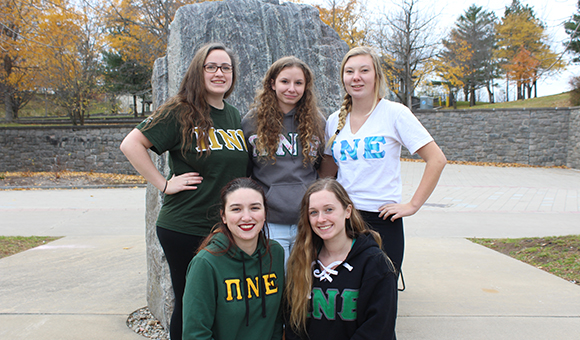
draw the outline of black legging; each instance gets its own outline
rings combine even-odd
[[[382,249],[392,261],[398,274],[400,273],[403,260],[404,248],[404,235],[402,218],[398,218],[393,222],[388,218],[385,220],[379,217],[379,212],[375,212],[361,211],[359,210],[365,222],[374,230],[380,234],[382,241]]]
[[[157,226],[157,235],[166,257],[169,266],[172,284],[175,297],[175,303],[173,312],[170,322],[170,336],[172,340],[182,340],[182,311],[183,309],[182,302],[185,285],[186,273],[190,262],[194,256],[197,249],[205,237],[201,236],[196,236],[173,231]]]

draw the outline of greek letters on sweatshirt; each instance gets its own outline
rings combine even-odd
[[[216,233],[207,248],[199,252],[190,263],[186,279],[186,285],[183,300],[183,340],[197,339],[236,340],[281,339],[283,324],[281,306],[284,283],[284,255],[282,247],[275,241],[270,240],[270,254],[265,254],[265,247],[260,241],[255,252],[250,256],[234,245],[225,253],[219,251],[227,248],[228,238],[221,233]]]
[[[395,325],[397,310],[397,284],[394,269],[371,235],[361,235],[356,240],[345,261],[334,269],[336,274],[327,272],[317,263],[313,265],[313,285],[310,301],[311,305],[307,322],[307,335],[294,333],[290,327],[286,328],[286,340],[303,339],[322,339],[345,340],[349,339],[386,340],[395,340]]]
[[[165,195],[163,205],[160,210],[156,225],[172,231],[199,236],[207,236],[212,228],[219,220],[219,212],[216,208],[219,199],[220,191],[229,181],[246,175],[248,158],[246,145],[241,127],[241,118],[237,109],[225,101],[223,110],[211,107],[210,115],[213,121],[213,126],[209,131],[211,155],[199,157],[200,148],[197,144],[197,134],[195,134],[192,142],[184,156],[182,150],[181,128],[175,113],[170,113],[167,118],[162,120],[151,128],[143,130],[146,120],[137,126],[153,145],[151,150],[160,155],[167,151],[169,155],[168,162],[170,170],[167,179],[189,172],[197,172],[204,178],[195,190],[185,190],[172,195]]]
[[[309,185],[316,180],[318,176],[313,164],[304,164],[303,160],[302,147],[299,136],[298,125],[295,118],[296,110],[295,108],[283,116],[283,130],[279,137],[279,143],[276,152],[276,163],[269,159],[260,158],[255,148],[257,136],[256,131],[256,111],[252,110],[242,119],[242,127],[251,160],[252,170],[251,176],[263,187],[268,203],[268,222],[280,224],[296,224],[298,219],[300,202]],[[316,140],[315,145],[311,145],[310,155],[316,157],[320,145],[323,141]],[[325,125],[324,117],[320,116],[320,124]]]

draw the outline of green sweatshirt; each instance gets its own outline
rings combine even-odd
[[[281,339],[283,330],[282,309],[281,310],[284,282],[284,253],[282,248],[276,241],[270,240],[270,254],[265,254],[265,245],[260,241],[256,250],[250,257],[234,244],[227,253],[220,252],[227,248],[228,240],[224,234],[216,233],[209,245],[195,256],[189,266],[186,278],[186,284],[183,300],[183,340],[204,339],[227,340],[260,340]]]

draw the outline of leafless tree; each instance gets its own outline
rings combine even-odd
[[[383,14],[377,22],[373,42],[383,55],[384,65],[390,87],[395,93],[401,102],[412,109],[412,99],[416,87],[426,74],[425,65],[436,53],[439,40],[435,25],[437,14],[428,10],[423,11],[418,6],[418,0],[400,0],[395,4],[395,9]]]

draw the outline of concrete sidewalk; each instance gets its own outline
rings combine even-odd
[[[145,189],[90,189],[79,190],[0,191],[0,236],[21,235],[66,236],[61,239],[31,250],[5,258],[0,259],[0,339],[13,340],[23,339],[36,340],[100,339],[131,340],[145,339],[128,328],[125,323],[130,313],[146,305],[146,262],[144,233]]]
[[[438,187],[424,207],[414,216],[405,219],[406,249],[403,268],[407,289],[400,294],[397,334],[399,340],[440,339],[576,339],[580,334],[580,287],[540,270],[468,241],[464,237],[517,237],[580,234],[580,172],[575,170],[530,168],[501,168],[448,164]],[[65,237],[47,245],[0,260],[0,339],[145,339],[127,328],[125,322],[129,314],[145,305],[146,266],[144,234],[145,189],[42,190],[38,191],[0,191],[0,235],[56,235]],[[424,164],[403,162],[404,199],[409,199],[421,176]]]

